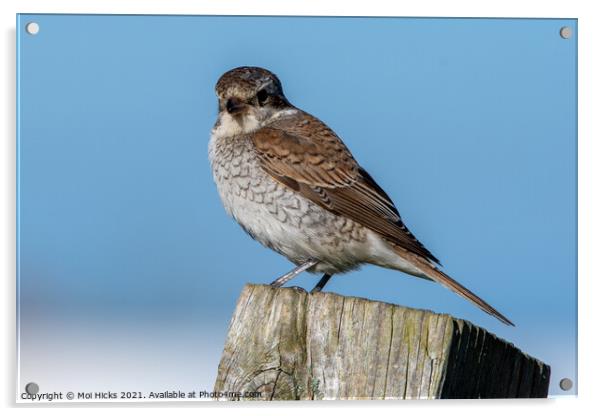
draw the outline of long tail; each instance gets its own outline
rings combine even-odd
[[[405,259],[409,260],[428,278],[443,285],[473,303],[485,312],[495,317],[506,325],[515,326],[511,321],[490,305],[471,291],[449,276],[434,266],[428,261],[417,256],[409,253],[403,249],[396,247],[399,254]]]

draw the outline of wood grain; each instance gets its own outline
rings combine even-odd
[[[231,320],[214,390],[233,392],[261,392],[260,400],[376,399],[547,397],[550,375],[550,367],[522,352],[511,344],[468,322],[446,315],[353,297],[346,297],[331,293],[310,294],[301,289],[248,284],[244,287]]]

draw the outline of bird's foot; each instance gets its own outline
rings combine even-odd
[[[311,290],[310,294],[314,294],[322,291],[322,290],[331,278],[332,276],[333,275],[325,274],[323,276],[313,289]]]
[[[304,271],[316,265],[319,261],[311,259],[296,267],[292,270],[284,275],[273,281],[271,284],[272,287],[280,287],[284,284],[298,275]]]

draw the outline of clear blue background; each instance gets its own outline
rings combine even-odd
[[[327,290],[447,313],[483,326],[552,366],[551,394],[562,394],[557,382],[565,376],[576,380],[576,20],[144,16],[22,15],[18,19],[19,239],[20,385],[36,380],[44,391],[55,389],[211,389],[234,303],[245,282],[267,283],[292,267],[285,259],[254,242],[224,213],[212,180],[206,154],[210,131],[216,116],[215,82],[223,72],[240,65],[260,65],[278,74],[292,103],[324,120],[344,139],[356,157],[392,197],[410,230],[443,262],[445,270],[508,316],[518,326],[506,327],[442,286],[372,266],[332,280]],[[295,284],[311,289],[319,278],[305,274]],[[40,32],[34,37],[23,31],[27,21],[39,22]],[[562,39],[558,33],[564,24],[573,28],[573,39]]]

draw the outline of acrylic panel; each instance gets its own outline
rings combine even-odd
[[[17,15],[18,209],[18,401],[28,401],[26,385],[36,383],[38,393],[63,393],[55,401],[149,400],[151,392],[213,392],[231,318],[245,283],[267,284],[294,266],[288,260],[250,238],[224,211],[208,159],[209,139],[219,110],[214,88],[222,73],[239,66],[262,66],[278,76],[289,102],[324,121],[345,143],[353,155],[395,203],[406,226],[440,260],[445,271],[508,316],[517,326],[505,325],[445,287],[386,268],[369,266],[333,278],[324,291],[431,311],[468,320],[550,366],[549,396],[577,395],[577,180],[577,20],[571,19],[400,18],[85,15]],[[321,276],[303,273],[289,284],[310,290]],[[122,396],[121,392],[140,392],[140,396]]]

